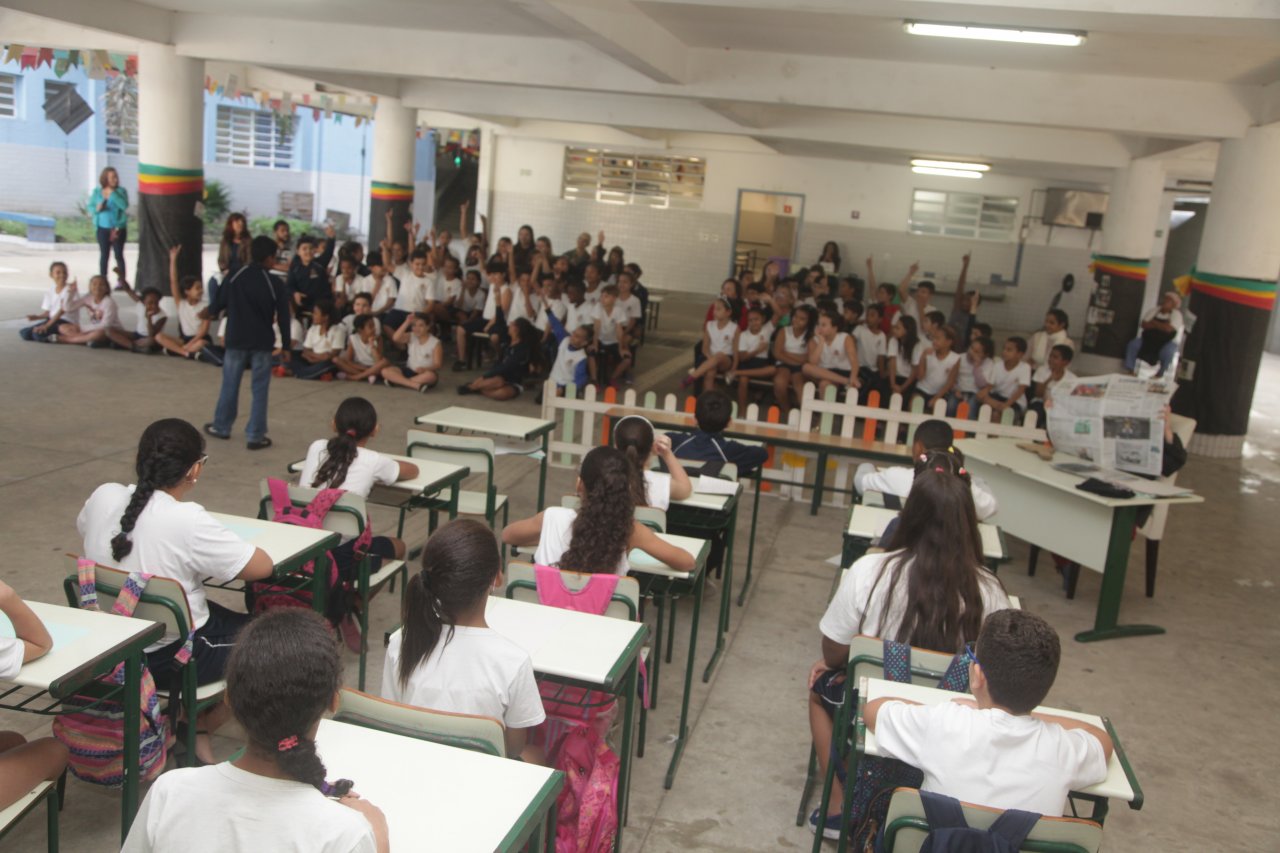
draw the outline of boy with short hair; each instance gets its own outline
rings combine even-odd
[[[360,278],[358,282],[358,292],[368,293],[371,298],[371,312],[376,316],[381,317],[393,308],[398,294],[398,280],[387,270],[386,261],[382,252],[373,250],[367,257],[369,274]]]
[[[881,387],[883,358],[887,355],[887,337],[881,328],[883,314],[881,303],[873,302],[866,306],[864,320],[853,328],[851,333],[854,337],[859,360],[858,373],[865,394]]]
[[[318,300],[332,300],[333,291],[330,282],[327,266],[332,256],[332,241],[328,241],[325,252],[317,255],[316,239],[307,234],[297,240],[296,255],[288,270],[287,282],[296,310],[302,313],[310,312]]]
[[[918,767],[925,774],[921,790],[944,794],[966,802],[1002,810],[1019,809],[1050,816],[1062,816],[1068,794],[1106,779],[1113,743],[1105,731],[1087,722],[1033,711],[1046,697],[1055,679],[1060,659],[1059,636],[1043,618],[1023,610],[1000,610],[986,617],[975,648],[968,647],[970,688],[975,699],[961,698],[929,706],[887,696],[868,702],[864,714],[867,729],[875,733],[880,753]]]
[[[1024,398],[1025,392],[1031,382],[1031,369],[1024,359],[1027,349],[1027,341],[1018,335],[1006,339],[1000,359],[994,361],[988,377],[989,384],[978,392],[978,400],[991,406],[993,421],[998,421],[1004,410],[1012,406],[1019,415],[1025,407]]]
[[[676,457],[712,462],[733,463],[738,467],[739,476],[749,476],[767,460],[768,452],[764,446],[750,445],[724,438],[722,434],[731,419],[733,402],[727,393],[719,389],[711,389],[700,394],[697,400],[695,414],[698,430],[687,433],[668,433]]]
[[[877,469],[872,463],[863,463],[856,470],[854,484],[859,496],[871,490],[904,502],[911,490],[915,476],[914,465]],[[913,461],[932,451],[949,451],[954,443],[954,431],[947,421],[939,419],[930,419],[921,423],[916,429],[911,449]],[[971,473],[972,491],[977,517],[981,521],[995,514],[998,509],[998,503],[986,483]]]
[[[349,340],[355,331],[355,322],[359,316],[369,315],[373,316],[373,323],[376,335],[382,336],[382,323],[372,311],[372,294],[365,292],[360,292],[355,294],[351,302],[352,312],[343,318],[341,322],[345,328]]]

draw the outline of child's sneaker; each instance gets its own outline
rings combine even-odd
[[[820,826],[819,821],[819,809],[814,809],[809,818],[809,828],[816,833],[821,832],[823,838],[830,840],[839,840],[842,818],[840,814],[827,816]]]

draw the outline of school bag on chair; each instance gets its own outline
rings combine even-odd
[[[323,529],[324,518],[345,493],[344,489],[332,488],[321,489],[306,507],[296,507],[290,498],[288,483],[277,478],[267,478],[273,510],[272,522],[294,525],[314,529]],[[266,582],[251,583],[246,593],[246,610],[255,614],[278,607],[311,607],[313,597],[308,584],[298,588]],[[340,583],[337,565],[331,551],[326,553],[329,567],[328,596],[328,614],[331,622],[336,622],[349,611],[348,592]],[[359,560],[368,548],[372,538],[371,526],[367,523],[354,545],[355,560]],[[313,577],[315,569],[314,560],[301,566],[300,574]]]
[[[68,748],[70,754],[68,767],[77,778],[90,783],[116,788],[123,786],[124,707],[117,699],[101,699],[88,695],[77,695],[67,699],[63,705],[80,709],[55,716],[52,725],[52,734]],[[143,662],[140,679],[139,768],[141,782],[153,781],[161,772],[166,762],[168,729],[160,707],[153,677]],[[129,575],[111,611],[127,618],[132,615],[152,575],[135,571]],[[95,579],[96,563],[81,558],[77,563],[81,609],[99,610]],[[104,689],[125,684],[125,665],[122,661],[110,674],[96,680]],[[192,638],[189,634],[184,645],[175,656],[175,663],[182,666],[191,658]]]
[[[560,741],[552,766],[565,774],[565,786],[557,798],[556,853],[610,853],[614,850],[619,818],[617,807],[617,789],[620,767],[620,760],[594,726],[577,726],[568,731]]]
[[[929,826],[929,832],[920,849],[920,853],[1017,853],[1042,815],[1022,810],[1006,810],[986,829],[968,827],[961,804],[957,799],[943,795],[921,791],[920,796]]]

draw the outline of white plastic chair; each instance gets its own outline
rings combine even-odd
[[[1038,821],[1020,849],[1026,853],[1098,853],[1102,839],[1102,827],[1093,821],[1067,817],[1045,816]],[[898,788],[893,793],[884,827],[884,850],[888,853],[918,853],[928,833],[928,822],[919,790],[911,788]],[[961,803],[966,822],[971,828],[987,829],[1002,814],[1002,810],[966,803]]]
[[[339,706],[334,715],[335,720],[381,731],[501,757],[505,757],[505,730],[501,721],[490,717],[440,711],[395,702],[345,687],[339,692]]]

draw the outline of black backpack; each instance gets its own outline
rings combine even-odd
[[[1042,815],[1020,810],[1006,810],[986,829],[968,827],[960,801],[952,797],[921,791],[920,795],[930,830],[920,849],[920,853],[1017,853]]]

